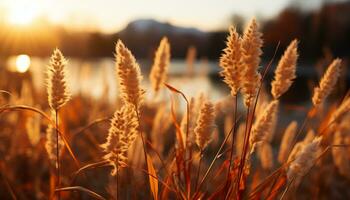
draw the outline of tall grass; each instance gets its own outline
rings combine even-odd
[[[264,90],[267,74],[272,70],[273,60],[260,70],[263,39],[255,18],[248,23],[243,35],[239,34],[232,25],[229,29],[229,34],[219,64],[221,70],[220,75],[230,90],[229,96],[224,103],[210,101],[210,93],[206,94],[187,96],[179,89],[171,85],[167,74],[170,66],[170,43],[165,36],[160,42],[149,77],[155,94],[161,90],[171,96],[171,101],[162,94],[162,101],[156,103],[145,95],[140,66],[132,53],[121,40],[116,41],[115,68],[119,92],[118,102],[110,104],[100,100],[88,100],[79,96],[70,97],[65,77],[66,60],[58,49],[54,50],[48,66],[48,79],[47,84],[48,102],[41,105],[45,110],[28,105],[20,105],[12,91],[1,90],[1,95],[5,97],[0,108],[3,130],[13,130],[14,134],[2,136],[9,143],[4,145],[7,149],[0,146],[1,157],[0,170],[4,185],[1,191],[16,199],[85,199],[90,198],[103,199],[280,199],[305,196],[297,192],[299,188],[310,193],[309,197],[319,198],[323,195],[333,195],[324,193],[319,189],[324,186],[335,188],[328,181],[334,176],[345,181],[349,181],[349,121],[350,99],[347,94],[340,102],[325,101],[336,86],[343,65],[340,59],[336,59],[330,64],[310,100],[311,108],[306,107],[301,109],[307,115],[301,126],[293,119],[282,120],[282,112],[290,112],[282,98],[293,84],[296,78],[298,51],[298,40],[293,40],[285,50],[276,67],[270,91]],[[28,179],[25,183],[17,172],[23,166],[27,166],[31,169],[38,167],[38,171],[28,171]],[[107,116],[88,122],[88,118],[95,117],[92,110],[97,110],[101,114]],[[193,65],[195,57],[193,46],[190,52],[189,65]],[[36,129],[32,124],[33,115],[42,117],[36,119]],[[180,101],[186,105],[186,110],[179,110]],[[27,129],[28,137],[18,133],[23,129]],[[27,121],[25,126],[16,123],[20,119]],[[40,137],[40,132],[46,132],[46,137]],[[193,76],[192,67],[188,75]],[[40,152],[47,150],[47,155]],[[32,94],[27,91],[22,94]]]

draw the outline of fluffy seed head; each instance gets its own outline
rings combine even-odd
[[[274,164],[273,150],[272,149],[271,144],[267,143],[262,143],[260,147],[258,152],[259,158],[261,162],[262,168],[266,170],[271,170]]]
[[[345,147],[333,147],[332,150],[332,154],[334,163],[338,170],[340,174],[350,178],[350,163],[349,159],[348,148],[344,146]],[[347,120],[342,122],[335,133],[333,139],[333,144],[340,145],[349,145],[350,143],[350,127],[348,123],[350,118],[348,117],[347,116]]]
[[[311,142],[315,139],[315,133],[313,129],[310,129],[307,133],[302,141],[300,141],[294,145],[292,150],[289,155],[287,161],[288,163],[294,160],[298,157],[301,152],[302,149]]]
[[[280,163],[284,163],[287,160],[288,154],[291,148],[292,143],[296,133],[298,124],[296,121],[292,121],[288,126],[285,131],[282,140],[278,156],[278,160]]]
[[[220,73],[221,76],[224,77],[224,82],[230,87],[232,96],[236,96],[239,90],[240,86],[241,72],[242,68],[241,57],[242,53],[241,52],[241,39],[238,34],[236,30],[232,25],[229,29],[229,36],[227,37],[226,46],[220,59],[220,68],[221,66],[222,70]]]
[[[329,66],[326,72],[322,78],[318,87],[314,89],[314,94],[312,98],[312,103],[313,101],[314,106],[316,106],[322,103],[327,97],[331,92],[337,81],[340,74],[341,59],[335,59]]]
[[[242,40],[242,63],[244,67],[242,71],[242,91],[245,105],[248,106],[252,103],[253,100],[256,95],[258,87],[261,77],[259,73],[258,74],[258,69],[260,61],[260,56],[262,53],[261,49],[263,42],[261,38],[262,34],[258,31],[258,27],[257,23],[255,19],[253,19],[248,26],[244,33]]]
[[[342,120],[346,115],[350,109],[350,97],[345,98],[341,104],[332,115],[330,120],[331,124],[333,122],[338,122]]]
[[[135,59],[130,50],[125,47],[121,40],[118,40],[116,47],[116,69],[119,85],[121,96],[125,103],[129,103],[135,106],[139,106],[142,102],[144,91],[140,87],[142,78],[139,65],[137,64]]]
[[[126,103],[120,110],[115,112],[114,116],[111,121],[110,128],[108,134],[106,143],[102,144],[101,146],[106,154],[105,153],[104,159],[108,160],[114,168],[110,174],[115,175],[118,169],[124,166],[127,160],[127,152],[129,148],[133,143],[137,135],[137,131],[139,126],[136,114],[135,107],[131,104]]]
[[[264,141],[269,133],[270,130],[271,132],[271,126],[273,121],[271,117],[272,116],[277,114],[278,105],[278,101],[276,99],[268,104],[263,113],[260,115],[259,116],[253,126],[250,139],[250,144],[252,148],[254,144],[258,142]]]
[[[288,180],[291,181],[292,179],[304,176],[307,173],[314,163],[317,157],[317,153],[322,139],[322,137],[317,137],[311,142],[303,147],[300,152],[297,156],[295,160],[290,164],[287,174]]]
[[[63,55],[62,54],[59,49],[55,49],[50,59],[50,62],[48,68],[48,78],[47,85],[48,99],[49,105],[53,110],[57,110],[61,107],[68,101],[70,97],[69,93],[67,89],[65,77],[65,67],[67,62]]]
[[[207,101],[208,102],[203,103],[201,107],[199,115],[197,121],[196,127],[194,130],[196,137],[196,142],[200,149],[203,150],[207,145],[210,142],[213,130],[215,126],[214,123],[215,118],[214,111],[214,106],[211,102]]]
[[[296,77],[295,73],[296,71],[296,64],[298,56],[297,47],[297,40],[293,40],[287,48],[284,53],[279,62],[275,71],[275,76],[274,80],[271,84],[272,88],[271,92],[275,100],[276,99],[277,99],[288,90],[291,85]]]
[[[168,68],[170,61],[170,45],[167,38],[165,36],[161,41],[159,46],[156,52],[153,66],[152,67],[150,75],[150,80],[153,88],[156,93],[163,85],[167,78],[167,74]]]

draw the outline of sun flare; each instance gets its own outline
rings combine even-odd
[[[16,58],[16,70],[21,73],[23,73],[27,71],[29,69],[31,61],[30,62],[30,57],[28,55],[22,54],[23,55],[18,55]]]
[[[11,7],[9,11],[8,20],[11,24],[16,25],[28,25],[32,23],[38,15],[38,10],[34,7],[29,6],[29,7],[24,6],[20,7],[16,6],[17,7]]]

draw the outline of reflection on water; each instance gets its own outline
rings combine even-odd
[[[117,82],[115,72],[115,67],[113,58],[108,58],[92,60],[87,61],[78,59],[68,59],[68,64],[66,68],[67,72],[67,81],[70,91],[74,94],[80,94],[99,98],[103,95],[108,95],[108,97],[102,97],[107,98],[111,101],[116,97],[118,91],[117,88]],[[222,91],[211,84],[210,79],[206,76],[208,72],[216,71],[219,69],[214,62],[199,62],[195,63],[194,68],[195,75],[190,77],[186,77],[185,74],[187,70],[186,63],[182,60],[173,60],[169,69],[169,83],[182,91],[189,97],[195,96],[200,92],[204,92],[211,95],[209,96],[214,100],[222,96]],[[41,90],[45,89],[46,71],[49,60],[47,57],[46,59],[33,57],[31,60],[31,65],[29,69],[33,77],[34,86],[38,89]],[[144,79],[143,80],[143,86],[148,91],[146,95],[150,98],[153,97],[151,92],[150,85],[148,78],[150,62],[141,61],[140,64]]]

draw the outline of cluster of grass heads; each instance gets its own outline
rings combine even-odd
[[[334,59],[312,94],[312,107],[307,111],[301,125],[291,120],[282,137],[274,138],[275,132],[285,129],[279,126],[280,97],[290,88],[295,79],[298,55],[298,41],[293,39],[279,60],[271,86],[271,95],[262,88],[274,59],[259,71],[263,42],[257,23],[253,18],[241,36],[234,27],[230,27],[225,48],[220,59],[221,75],[230,90],[230,96],[219,102],[212,102],[209,94],[201,94],[195,97],[188,97],[181,91],[167,83],[167,73],[170,63],[170,45],[167,38],[162,39],[156,53],[150,76],[153,91],[146,91],[142,87],[142,74],[139,66],[131,51],[119,40],[116,45],[116,75],[119,91],[118,104],[112,106],[106,102],[75,96],[71,97],[65,78],[66,60],[58,49],[54,51],[49,63],[47,84],[48,102],[34,102],[35,98],[24,83],[20,97],[1,89],[2,103],[0,110],[2,131],[12,133],[1,135],[1,158],[0,167],[3,189],[4,197],[16,199],[167,199],[276,199],[293,198],[299,187],[315,198],[324,195],[320,188],[337,181],[334,177],[340,178],[347,187],[350,176],[349,142],[350,98],[347,94],[332,106],[327,106],[326,100],[337,83],[342,64],[340,59]],[[243,97],[244,111],[239,111],[239,95]],[[184,111],[178,111],[179,101],[183,101],[187,107]],[[154,99],[147,99],[144,92],[151,92]],[[164,95],[165,91],[172,97],[169,101]],[[47,137],[40,137],[43,128]]]

